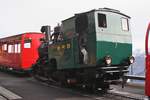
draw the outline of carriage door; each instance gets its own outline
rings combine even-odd
[[[86,14],[78,14],[76,15],[75,26],[75,30],[78,35],[78,40],[77,38],[78,44],[79,53],[78,51],[79,58],[79,64],[87,64],[86,58],[87,48],[87,40],[88,26],[88,19]],[[83,50],[84,47],[85,50]]]
[[[32,48],[33,50],[32,45],[32,41],[29,37],[25,37],[24,40],[23,44],[22,57],[22,62],[24,69],[28,69],[31,65],[32,59],[34,54]]]
[[[150,36],[149,38],[150,30],[150,22],[149,24],[146,35],[145,45],[145,49],[146,53],[145,51],[146,55],[146,61],[145,59],[146,63],[145,61],[146,67],[146,75],[145,88],[145,94],[148,96],[150,96]]]

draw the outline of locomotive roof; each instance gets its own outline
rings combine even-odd
[[[62,21],[62,22],[75,17],[75,15],[84,14],[92,12],[99,11],[110,12],[119,14],[125,16],[129,18],[131,18],[131,17],[123,13],[122,13],[118,10],[113,9],[109,8],[100,8],[98,9],[94,9],[86,12],[78,13],[71,17]]]
[[[100,8],[97,10],[94,11],[100,11],[111,12],[119,14],[125,16],[129,18],[131,18],[131,17],[125,14],[120,12],[119,10],[108,8]]]

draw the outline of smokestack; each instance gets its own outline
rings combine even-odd
[[[48,26],[42,26],[41,28],[41,32],[45,34],[46,41],[50,41],[51,39],[51,27],[47,25]]]

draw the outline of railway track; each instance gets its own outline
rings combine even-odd
[[[105,94],[101,94],[100,92],[95,94],[87,94],[81,93],[81,95],[86,96],[92,98],[96,100],[149,100],[147,99],[146,99],[144,95],[134,94],[135,93],[124,92],[113,89],[114,90],[110,90]]]
[[[105,95],[108,97],[109,94],[110,98],[112,96],[114,96],[118,98],[117,100],[144,100],[145,96],[143,95],[137,94],[126,92],[124,92],[116,90],[112,90],[107,92],[109,93]]]
[[[144,95],[132,93],[118,90],[117,91],[116,87],[111,90],[110,90],[105,94],[104,95],[101,91],[97,91],[94,93],[90,93],[86,91],[85,90],[80,88],[81,89],[75,88],[64,88],[59,86],[61,85],[57,84],[55,85],[52,81],[52,83],[49,81],[45,79],[46,80],[40,79],[37,80],[41,82],[39,83],[41,83],[48,86],[56,88],[65,89],[66,91],[76,93],[83,96],[91,98],[97,100],[149,100],[147,99],[146,99]]]

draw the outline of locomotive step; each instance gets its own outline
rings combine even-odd
[[[122,68],[122,67],[115,66],[111,66],[109,67],[100,67],[100,69],[111,69]],[[124,66],[123,68],[128,68],[128,66]]]

